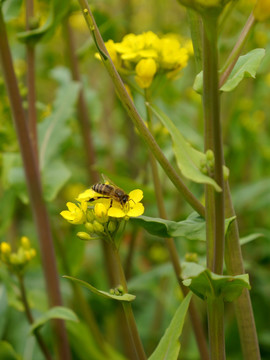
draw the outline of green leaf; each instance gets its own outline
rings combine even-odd
[[[44,197],[46,201],[52,201],[56,196],[60,190],[64,185],[67,181],[71,175],[71,172],[61,160],[55,160],[50,163],[50,167],[48,165],[46,171],[43,171],[42,176],[43,187],[44,193]]]
[[[34,322],[31,326],[30,331],[30,333],[32,333],[37,329],[44,325],[47,322],[52,319],[58,319],[67,320],[71,321],[78,322],[79,320],[77,316],[71,309],[61,306],[57,306],[57,307],[50,308],[47,312],[37,319]]]
[[[258,48],[251,51],[245,55],[239,57],[230,75],[225,83],[220,90],[226,92],[232,91],[244,78],[250,77],[255,78],[256,73],[259,66],[262,60],[265,55],[265,49]],[[197,93],[202,94],[203,90],[203,70],[196,76],[193,86],[193,88]]]
[[[189,216],[186,220],[177,222],[166,220],[159,218],[154,218],[145,216],[141,216],[137,218],[132,218],[131,221],[147,230],[150,234],[161,237],[183,237],[189,240],[206,241],[206,233],[205,220],[194,212]],[[225,220],[225,233],[227,232],[230,225],[235,219],[235,217],[233,217]]]
[[[258,48],[251,51],[245,55],[240,56],[233,69],[229,77],[226,82],[221,88],[220,90],[226,92],[232,91],[244,78],[250,77],[255,78],[257,70],[262,60],[265,55],[265,49]]]
[[[18,355],[10,344],[6,341],[0,341],[0,359],[7,360],[22,360],[21,356]]]
[[[36,29],[22,32],[18,34],[18,39],[23,42],[27,42],[36,43],[45,37],[48,39],[48,37],[53,35],[57,27],[62,21],[67,14],[69,10],[70,1],[62,0],[51,0],[50,5],[50,9],[48,17],[45,23],[40,27]]]
[[[71,280],[87,288],[92,292],[96,294],[105,298],[108,298],[113,299],[119,301],[123,301],[128,302],[132,301],[137,297],[135,296],[127,293],[122,295],[117,295],[111,294],[107,292],[100,290],[97,289],[88,283],[82,280],[69,276],[63,276],[63,277]]]
[[[240,296],[244,288],[250,289],[249,280],[248,274],[239,275],[235,276],[230,276],[218,275],[212,272],[208,269],[196,263],[187,262],[183,263],[182,274],[182,278],[184,279],[183,284],[188,287],[198,296],[203,299],[205,299],[208,297],[217,297],[222,296],[225,301],[232,301]]]
[[[38,138],[40,146],[40,166],[43,171],[44,167],[49,165],[54,157],[59,157],[59,152],[63,143],[71,133],[67,126],[67,122],[73,115],[78,97],[80,88],[80,84],[72,81],[62,85],[58,90],[55,101],[54,101],[52,114],[43,121],[38,127]]]
[[[181,303],[176,312],[169,326],[166,330],[157,347],[148,360],[176,360],[179,354],[181,345],[179,339],[181,335],[186,315],[188,309],[192,294],[190,292]]]
[[[215,181],[210,177],[202,173],[200,169],[203,163],[206,163],[206,155],[203,153],[193,148],[185,139],[178,129],[170,119],[159,109],[156,106],[147,104],[151,110],[168,130],[172,138],[174,147],[174,151],[179,169],[180,169],[184,177],[197,183],[208,184],[213,186],[217,192],[222,190]]]
[[[3,14],[5,21],[6,22],[7,22],[16,18],[19,16],[22,4],[22,0],[7,0],[3,2],[2,8]]]
[[[240,238],[240,244],[241,246],[257,239],[261,237],[264,237],[264,234],[260,233],[253,233],[255,234],[251,234],[244,237]]]

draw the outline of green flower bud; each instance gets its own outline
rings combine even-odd
[[[79,232],[76,234],[78,238],[84,241],[88,241],[93,239],[92,238],[88,233],[84,232]]]
[[[90,234],[94,232],[94,228],[92,223],[88,222],[86,224],[85,222],[85,227],[88,232],[89,234],[90,232]]]
[[[93,210],[91,209],[92,210],[88,210],[86,216],[88,222],[93,222],[95,218],[95,215]]]
[[[102,224],[95,220],[93,223],[94,232],[100,233],[104,233],[104,226]]]
[[[113,295],[115,294],[115,290],[111,288],[109,291],[110,294]]]
[[[116,222],[112,221],[110,221],[108,225],[108,230],[111,234],[112,233],[116,230]]]
[[[229,177],[230,172],[229,168],[223,165],[223,177],[225,181],[227,181]]]
[[[123,294],[124,290],[123,286],[121,285],[120,284],[117,288],[120,294]]]
[[[189,253],[185,254],[185,260],[188,262],[193,262],[198,263],[198,254],[196,253]]]

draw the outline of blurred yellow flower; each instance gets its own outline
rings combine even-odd
[[[71,202],[68,202],[66,205],[68,209],[61,212],[60,215],[69,222],[73,224],[83,224],[86,220],[87,201],[82,201],[80,205],[79,203],[79,206]]]
[[[135,78],[138,84],[141,88],[148,88],[151,84],[154,76],[157,70],[157,66],[155,61],[151,58],[147,59],[144,59],[140,60],[135,69],[136,71],[137,76]]]
[[[256,20],[260,21],[264,21],[270,18],[270,1],[268,0],[257,0],[253,13]]]

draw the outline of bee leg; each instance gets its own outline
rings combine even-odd
[[[110,209],[112,207],[113,199],[111,199],[110,204]]]

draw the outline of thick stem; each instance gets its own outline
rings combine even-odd
[[[222,297],[208,297],[207,302],[209,333],[210,348],[211,356],[211,360],[225,360],[225,353],[224,330],[223,324],[224,310],[224,302]]]
[[[209,217],[206,218],[213,224],[213,236],[210,237],[215,240],[209,244],[208,249],[213,256],[213,264],[211,270],[218,274],[223,274],[224,242],[224,220],[225,216],[224,203],[224,189],[223,166],[223,145],[220,118],[220,112],[218,82],[218,63],[217,40],[217,18],[204,18],[204,39],[203,46],[204,50],[203,63],[204,81],[203,98],[205,125],[205,150],[211,149],[214,153],[215,164],[214,169],[214,178],[223,191],[214,193],[214,204],[215,208],[214,213],[215,214],[214,221]],[[213,206],[208,200],[207,206]],[[211,208],[211,216],[214,214]]]
[[[122,302],[122,304],[125,314],[129,329],[131,336],[133,340],[134,346],[138,360],[146,360],[147,358],[140,338],[139,334],[130,302]],[[114,244],[112,244],[113,252],[114,250],[115,260],[117,267],[118,272],[119,284],[123,286],[124,292],[125,293],[129,292],[128,291],[127,284],[124,272],[118,251]]]
[[[207,186],[205,195],[206,199],[207,256],[209,270],[219,274],[223,273],[224,244],[225,240],[224,233],[224,222],[225,218],[224,201],[223,159],[223,146],[220,119],[219,93],[218,86],[218,62],[217,39],[217,17],[206,17],[202,18],[204,23],[203,42],[203,98],[205,129],[205,150],[211,149],[214,153],[215,164],[214,167],[214,178],[223,191],[215,192]],[[213,360],[225,360],[224,322],[224,306],[222,298],[215,298],[207,300],[209,337],[210,347],[210,358]]]
[[[40,244],[42,261],[50,306],[57,306],[62,305],[58,274],[56,264],[53,242],[49,220],[42,194],[40,175],[37,165],[35,153],[33,149],[29,134],[27,123],[20,96],[17,81],[14,70],[4,22],[2,13],[2,9],[0,6],[0,56],[7,89],[10,101],[13,118],[20,147],[29,195],[33,214]],[[62,359],[69,360],[70,355],[66,332],[63,321],[55,320],[54,322],[59,355]]]
[[[170,163],[166,158],[156,142],[154,138],[145,125],[128,93],[107,51],[103,40],[98,29],[91,11],[86,0],[79,0],[86,22],[94,39],[97,49],[106,68],[111,77],[116,89],[119,98],[139,132],[145,142],[149,147],[155,157],[172,182],[186,200],[200,215],[204,216],[204,207],[190,191],[184,183]]]
[[[34,320],[30,307],[28,302],[24,284],[24,280],[22,275],[18,275],[19,286],[21,295],[21,299],[25,309],[25,313],[29,324],[33,324]],[[38,329],[35,329],[33,333],[44,356],[47,360],[52,360],[51,354],[50,353],[41,335],[40,334]]]

